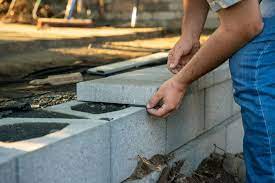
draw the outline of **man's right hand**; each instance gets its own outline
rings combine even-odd
[[[189,61],[193,56],[199,49],[200,48],[200,44],[199,40],[193,41],[195,40],[190,39],[187,39],[183,37],[180,38],[180,39],[170,51],[169,54],[168,59],[167,66],[170,71],[175,74],[179,72]]]

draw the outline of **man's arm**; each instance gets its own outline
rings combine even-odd
[[[253,38],[261,32],[263,28],[263,24],[258,2],[257,0],[244,0],[234,6],[227,9],[223,9],[218,12],[219,18],[221,23],[219,27],[213,34],[204,44],[201,49],[197,52],[187,65],[177,74],[175,78],[183,85],[187,85],[191,83],[199,78],[203,75],[214,69],[224,62],[235,52],[242,47]]]
[[[209,6],[206,0],[183,0],[183,4],[184,16],[182,20],[182,37],[186,36],[194,39],[199,40],[200,36],[204,26],[207,16],[209,10]]]
[[[181,71],[169,80],[164,83],[159,89],[156,94],[152,97],[147,106],[148,113],[158,117],[165,117],[178,108],[186,91],[187,88],[191,83],[210,71],[214,69],[224,62],[235,52],[242,47],[261,32],[263,28],[263,24],[258,2],[257,0],[242,0],[242,1],[227,9],[223,9],[218,12],[220,21],[220,26],[207,41],[203,44],[202,48],[198,51]],[[155,107],[162,103],[161,107]]]
[[[182,32],[181,36],[179,40],[171,50],[168,58],[167,67],[171,72],[176,73],[189,61],[199,48],[200,44],[199,39],[205,23],[209,9],[208,3],[204,0],[182,0],[183,5],[184,15],[182,21]]]

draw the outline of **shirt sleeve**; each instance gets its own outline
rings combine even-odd
[[[216,12],[222,9],[224,9],[234,5],[241,1],[242,0],[207,0],[209,4],[211,9]]]

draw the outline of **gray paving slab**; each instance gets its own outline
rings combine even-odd
[[[121,118],[111,122],[111,150],[112,182],[117,183],[122,181],[126,179],[134,170],[137,164],[137,156],[140,155],[146,157],[151,157],[156,154],[165,154],[166,138],[166,121],[161,119],[155,119],[151,117],[147,114],[146,110],[141,108],[138,112],[132,114]]]
[[[197,136],[203,132],[204,128],[204,92],[202,89],[202,91],[194,93],[191,94],[186,96],[183,100],[182,106],[180,108],[177,112],[169,117],[168,116],[167,123],[167,152],[170,152],[186,143]]]
[[[88,69],[88,73],[102,75],[106,75],[129,69],[134,68],[140,67],[146,65],[159,63],[159,64],[168,62],[167,61],[168,56],[168,52],[159,52],[161,53],[157,53],[146,56],[141,57],[124,61],[122,62],[115,63]]]

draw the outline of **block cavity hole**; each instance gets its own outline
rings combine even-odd
[[[119,111],[129,107],[129,105],[121,104],[116,104],[104,103],[90,102],[86,102],[88,103],[79,104],[75,106],[72,106],[71,109],[76,111],[85,112],[93,114],[100,114],[112,112],[117,111]]]
[[[17,123],[19,124],[14,124],[4,125],[0,126],[0,141],[5,142],[14,142],[36,138],[44,136],[61,130],[70,124],[66,123]]]

